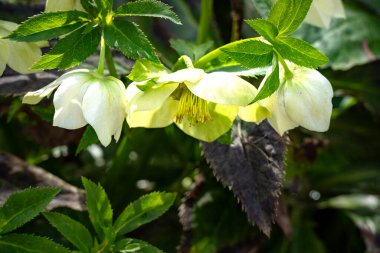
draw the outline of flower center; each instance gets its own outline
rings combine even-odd
[[[179,105],[175,120],[177,123],[181,123],[184,117],[188,116],[192,119],[194,123],[204,123],[212,118],[209,112],[208,105],[207,101],[196,96],[185,86],[181,89],[182,91],[179,100]]]

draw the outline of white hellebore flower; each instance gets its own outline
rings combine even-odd
[[[35,62],[39,60],[42,54],[40,47],[47,46],[47,42],[37,43],[18,42],[1,38],[8,36],[12,31],[17,30],[18,24],[11,22],[0,20],[0,77],[4,71],[7,64],[11,68],[16,71],[22,74],[37,72],[36,70],[31,70],[29,69]]]
[[[27,93],[23,99],[23,103],[32,104],[37,104],[45,97],[49,95],[56,89],[53,101],[55,110],[53,125],[68,129],[75,129],[83,127],[88,123],[93,127],[102,145],[109,146],[113,135],[117,142],[122,130],[122,126],[125,118],[126,104],[124,84],[119,80],[113,77],[105,77],[95,72],[84,69],[80,69],[67,72],[59,78],[48,85],[36,91]]]
[[[323,28],[328,28],[333,17],[334,18],[346,18],[343,4],[341,0],[313,0],[312,4],[308,13],[305,19],[305,22]]]
[[[246,106],[253,100],[257,93],[256,88],[246,81],[231,73],[223,72],[205,73],[202,69],[188,68],[171,73],[163,74],[154,81],[154,86],[142,91],[138,88],[140,83],[136,82],[129,85],[126,92],[127,93],[128,107],[127,120],[130,127],[140,127],[155,128],[166,127],[174,122],[179,128],[187,134],[197,139],[209,142],[213,141],[228,131],[231,127],[238,113],[239,106]]]
[[[284,71],[282,67],[280,69],[280,88],[269,97],[247,107],[241,109],[239,115],[243,120],[250,121],[257,121],[250,118],[262,120],[266,116],[272,127],[281,135],[286,131],[294,128],[300,126],[313,131],[322,132],[327,131],[329,127],[332,110],[332,103],[333,91],[330,83],[321,73],[316,70],[303,67],[287,62],[288,66],[293,73],[293,77],[285,77]],[[270,73],[269,71],[267,75],[262,82],[261,86],[265,83],[266,79]]]
[[[72,10],[77,10],[82,11],[84,10],[81,4],[80,0],[48,0],[46,1],[45,12],[69,11]]]

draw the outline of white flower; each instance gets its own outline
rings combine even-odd
[[[324,28],[328,28],[333,17],[334,18],[345,18],[345,13],[343,4],[341,0],[313,0],[312,4],[308,13],[305,19],[305,22],[309,23],[316,26]]]
[[[182,131],[191,136],[198,139],[209,142],[213,141],[228,131],[231,127],[238,113],[239,106],[244,106],[249,104],[254,98],[257,92],[256,88],[244,80],[233,74],[224,72],[205,73],[202,69],[188,68],[171,73],[162,74],[157,80],[153,81],[153,86],[143,91],[139,89],[139,83],[135,82],[129,85],[126,92],[129,103],[127,120],[130,127],[144,127],[153,128],[166,127],[174,122]]]
[[[286,131],[294,128],[300,126],[313,131],[323,132],[328,130],[332,111],[332,103],[333,91],[330,82],[320,73],[316,70],[303,67],[287,62],[294,76],[286,78],[284,74],[284,70],[280,67],[280,88],[273,94],[269,97],[247,107],[241,109],[239,115],[243,120],[250,121],[260,121],[267,117],[269,122],[274,129],[281,135]],[[262,82],[261,86],[264,84],[268,74]]]
[[[29,69],[35,62],[39,60],[42,54],[40,47],[47,46],[47,42],[36,43],[18,42],[2,38],[7,36],[14,30],[19,26],[15,23],[0,20],[0,76],[2,75],[7,65],[14,70],[22,74],[34,73],[39,71]]]
[[[80,2],[80,0],[48,0],[46,1],[45,12],[69,11],[72,10],[77,10],[82,11],[84,10]]]
[[[125,117],[126,105],[125,88],[123,83],[119,80],[113,77],[105,77],[95,72],[90,71],[86,69],[81,69],[68,72],[53,82],[39,90],[27,93],[23,99],[23,103],[32,104],[36,104],[57,89],[53,99],[55,110],[53,125],[68,129],[75,129],[83,127],[88,123],[93,127],[102,145],[109,146],[113,135],[116,142],[119,139]]]

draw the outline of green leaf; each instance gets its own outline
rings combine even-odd
[[[65,34],[69,33],[75,30],[89,21],[89,17],[87,13],[79,11],[67,11],[65,12],[52,12],[39,14],[34,16],[30,18],[22,24],[14,31],[7,37],[10,39],[20,41],[25,41],[29,42],[34,41],[49,40]]]
[[[86,194],[86,198],[88,210],[91,222],[97,233],[100,237],[102,239],[106,238],[112,226],[113,213],[110,202],[103,188],[100,184],[97,185],[89,180],[83,177],[82,182],[85,189]]]
[[[263,86],[259,91],[252,103],[253,103],[268,97],[272,95],[273,93],[277,91],[280,85],[279,70],[279,64],[276,62],[277,63],[272,66],[273,70],[272,73],[269,75],[265,82]]]
[[[114,226],[115,232],[119,235],[123,235],[136,229],[142,225],[152,221],[160,216],[167,211],[174,202],[177,194],[171,193],[163,193],[155,192],[144,196],[128,205],[127,207],[116,220]]]
[[[140,16],[155,17],[167,19],[177,24],[181,24],[181,22],[177,15],[171,10],[172,7],[166,4],[159,1],[153,0],[138,0],[140,1],[129,2],[124,5],[120,6],[116,11],[115,16]]]
[[[139,82],[154,78],[159,77],[165,74],[169,73],[165,66],[159,63],[152,62],[146,59],[140,59],[135,62],[135,63],[130,74],[127,77],[131,80],[137,82]]]
[[[99,140],[95,131],[90,125],[88,125],[81,139],[76,151],[76,155],[78,155],[81,151],[85,149],[91,145],[96,144],[100,141]]]
[[[143,57],[155,62],[159,62],[159,61],[153,47],[148,40],[143,32],[139,29],[137,25],[131,22],[124,20],[115,20],[104,28],[104,37],[106,42],[109,47],[115,48],[119,50],[125,55],[133,59],[137,59]]]
[[[113,0],[94,0],[94,3],[95,1],[99,13],[101,13],[102,17],[105,18],[106,18],[108,14],[112,12],[113,2]]]
[[[65,215],[52,212],[43,214],[48,221],[53,226],[70,242],[75,246],[83,253],[90,253],[93,243],[91,235],[87,228],[77,221],[76,221]]]
[[[82,6],[92,17],[96,18],[98,16],[99,12],[97,8],[97,6],[94,0],[80,0]]]
[[[281,54],[281,56],[301,66],[304,66],[310,68],[315,68],[327,63],[329,59],[323,54],[312,46],[303,40],[291,37],[280,37],[282,38],[277,38],[274,44],[275,49]]]
[[[270,12],[268,20],[274,24],[278,28],[280,35],[288,35],[292,33],[297,29],[304,19],[308,12],[311,6],[312,0],[277,0]]]
[[[200,44],[199,44],[192,42],[187,41],[180,39],[171,39],[170,42],[171,47],[180,55],[178,56],[187,55],[194,62],[201,58],[204,54],[205,55],[208,50],[212,48],[214,42],[210,41]]]
[[[164,252],[157,248],[144,241],[139,240],[135,239],[128,238],[120,241],[116,244],[115,249],[116,252],[120,252],[137,253],[164,253]]]
[[[61,245],[54,242],[47,238],[38,236],[23,234],[12,234],[4,237],[0,237],[0,252],[9,253],[67,253],[72,252],[65,248]]]
[[[0,209],[0,235],[11,231],[23,225],[38,215],[50,202],[60,191],[60,189],[54,188],[36,188],[32,189],[28,189],[12,194],[5,203]]]
[[[269,65],[273,58],[273,50],[272,46],[258,40],[252,39],[249,40],[245,40],[238,43],[233,43],[229,46],[223,47],[222,50],[224,52],[232,58],[232,59],[246,67],[251,68],[263,67]]]
[[[52,69],[57,68],[63,70],[74,67],[85,60],[85,59],[96,51],[100,41],[100,35],[99,30],[95,29],[88,33],[84,34],[83,32],[86,28],[84,27],[75,31],[59,41],[58,42],[49,53],[45,54],[41,59],[32,66],[33,69]]]
[[[245,22],[250,26],[259,34],[263,37],[270,42],[274,41],[278,34],[279,33],[277,27],[274,25],[269,21],[262,19],[258,19],[254,20],[246,20]]]

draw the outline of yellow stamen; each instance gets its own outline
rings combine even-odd
[[[192,118],[195,123],[204,123],[212,118],[209,112],[208,106],[208,102],[196,96],[192,93],[191,93],[189,89],[183,87],[179,101],[179,105],[175,120],[177,123],[181,123],[184,117],[184,116],[188,116]]]

